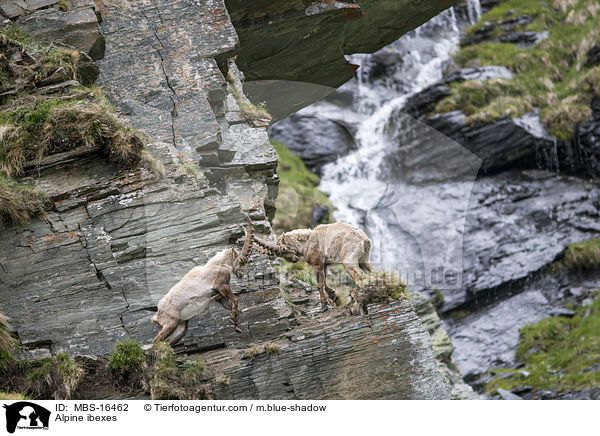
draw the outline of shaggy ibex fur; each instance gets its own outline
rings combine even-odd
[[[188,320],[202,313],[208,306],[211,301],[218,301],[223,307],[231,312],[231,320],[235,327],[236,331],[241,332],[240,324],[240,315],[238,307],[238,299],[232,292],[229,285],[232,271],[240,278],[247,263],[253,237],[253,230],[250,219],[246,217],[248,224],[245,243],[241,251],[232,248],[221,251],[208,261],[205,265],[195,267],[191,270],[176,284],[169,291],[158,303],[158,311],[152,318],[152,322],[162,328],[152,343],[163,340],[172,345],[176,344],[186,334]]]
[[[253,238],[257,243],[275,254],[293,262],[298,261],[299,256],[303,256],[307,262],[314,268],[317,278],[322,308],[326,310],[328,301],[333,306],[337,296],[334,290],[326,285],[327,265],[341,262],[356,284],[362,277],[362,271],[370,273],[373,269],[369,262],[371,241],[363,231],[346,223],[336,222],[338,223],[318,225],[315,229],[300,229],[281,234],[278,238],[276,244],[257,237]]]

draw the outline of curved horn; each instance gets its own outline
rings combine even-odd
[[[246,236],[244,244],[241,253],[242,256],[245,257],[249,254],[254,236],[254,230],[251,219],[247,216],[249,215],[244,214],[247,224],[247,228],[244,228],[244,229]]]
[[[255,242],[261,246],[273,252],[277,255],[281,255],[281,247],[274,243],[270,241],[268,241],[257,236],[254,237]]]

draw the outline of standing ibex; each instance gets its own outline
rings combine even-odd
[[[245,242],[241,251],[232,248],[221,251],[208,261],[205,265],[194,267],[176,284],[169,291],[158,303],[158,311],[152,318],[152,322],[162,328],[152,343],[164,340],[172,346],[186,334],[188,320],[202,313],[208,306],[211,301],[217,300],[223,307],[231,312],[231,320],[235,327],[236,331],[241,332],[238,305],[238,299],[232,292],[229,285],[232,271],[240,278],[244,267],[247,263],[254,233],[250,219],[246,216],[248,227]]]
[[[356,284],[362,277],[361,268],[365,273],[373,270],[369,262],[371,241],[363,231],[346,223],[337,222],[337,223],[320,225],[313,229],[300,229],[281,234],[278,238],[276,244],[257,237],[253,239],[259,244],[276,255],[293,262],[298,261],[299,256],[303,256],[307,262],[314,268],[317,278],[322,308],[326,311],[328,299],[332,305],[337,298],[335,291],[326,285],[327,264],[342,263]]]

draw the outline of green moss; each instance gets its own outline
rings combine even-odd
[[[586,67],[586,52],[600,37],[600,14],[596,0],[579,0],[575,1],[559,0],[508,0],[499,4],[482,17],[478,23],[467,30],[467,35],[473,35],[476,30],[490,23],[495,23],[527,14],[533,18],[532,22],[518,27],[514,30],[533,31],[549,31],[549,37],[532,48],[521,48],[514,44],[487,41],[476,45],[464,47],[456,53],[455,60],[459,65],[472,67],[498,65],[508,67],[516,76],[510,80],[490,81],[484,84],[469,81],[450,85],[453,93],[437,104],[435,112],[444,112],[459,109],[467,113],[470,122],[491,121],[501,116],[518,117],[536,107],[541,109],[541,119],[547,130],[561,140],[571,140],[577,124],[589,118],[592,98],[600,95],[600,67]],[[505,30],[499,29],[491,36],[496,39]]]
[[[281,143],[276,141],[272,141],[278,160],[278,174],[280,179],[279,192],[276,204],[277,211],[273,223],[274,230],[278,233],[300,228],[309,228],[311,223],[313,211],[316,206],[324,206],[328,208],[330,217],[334,208],[326,195],[316,188],[320,182],[319,176],[307,170],[302,160]]]
[[[575,317],[571,318],[560,317],[545,319],[537,323],[525,326],[520,331],[521,338],[517,351],[517,359],[525,364],[523,368],[516,370],[509,369],[493,370],[498,374],[511,374],[506,378],[495,379],[486,385],[486,391],[491,394],[499,388],[510,390],[520,386],[531,386],[536,390],[555,389],[560,392],[600,385],[600,370],[587,370],[600,362],[600,293],[597,292],[592,305],[577,308]]]
[[[32,54],[36,55],[44,53],[47,49],[47,44],[42,43],[33,39],[28,33],[21,28],[14,24],[10,24],[0,30],[0,35],[4,35],[5,37],[22,45],[24,49]]]
[[[140,370],[144,367],[145,363],[144,353],[140,344],[133,340],[126,341],[116,344],[110,356],[108,364],[108,368],[114,371],[120,372],[122,373]]]

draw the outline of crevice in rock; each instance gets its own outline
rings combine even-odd
[[[126,334],[131,338],[132,337],[130,333],[126,327],[122,316],[120,315],[119,314],[119,319],[121,323],[121,325]]]
[[[174,119],[177,115],[177,105],[176,100],[178,99],[176,92],[169,81],[169,77],[166,70],[163,56],[161,50],[157,48],[156,51],[160,58],[161,62],[161,68],[166,81],[166,83],[172,94],[170,97],[173,107],[173,109],[170,114],[171,116],[171,124],[172,138],[173,146],[176,147],[176,143],[175,124]],[[157,32],[153,32],[155,37],[162,48],[165,49],[165,48]]]

